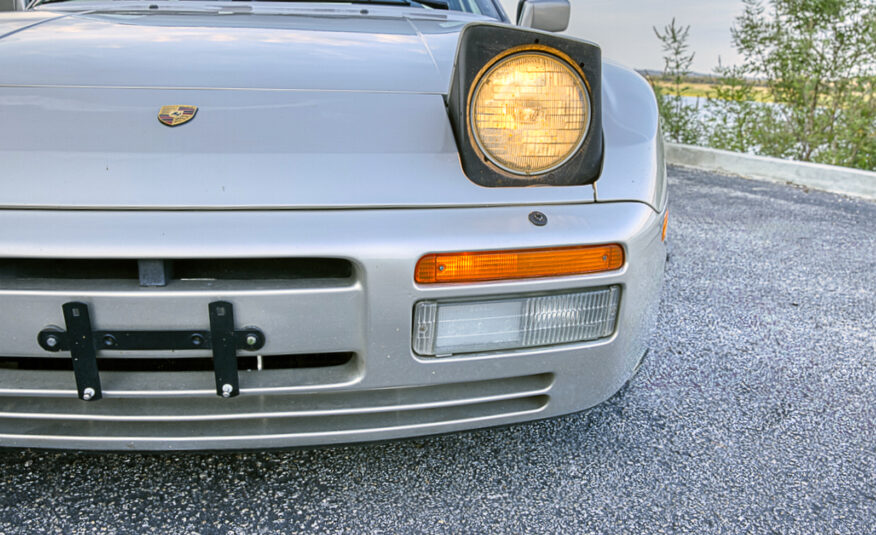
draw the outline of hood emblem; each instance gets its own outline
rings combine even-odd
[[[187,105],[172,105],[161,107],[158,113],[158,118],[161,123],[171,127],[183,124],[193,119],[198,110],[197,106]]]

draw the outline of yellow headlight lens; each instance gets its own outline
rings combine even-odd
[[[589,127],[591,111],[588,91],[580,75],[565,62],[550,54],[534,51],[523,51],[499,60],[478,81],[470,102],[470,120],[473,135],[480,149],[488,159],[501,168],[514,173],[529,175],[542,173],[553,169],[564,163],[581,147]]]

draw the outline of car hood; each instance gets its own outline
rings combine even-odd
[[[368,5],[172,2],[165,4],[186,7],[185,13],[150,12],[149,4],[124,1],[110,2],[81,1],[47,5],[54,10],[0,14],[0,209],[212,210],[217,209],[311,209],[537,205],[595,202],[594,186],[514,188],[483,188],[465,177],[445,105],[460,31],[466,24],[488,20],[479,16],[455,12]],[[646,83],[632,72],[608,63],[603,65],[604,176],[612,175],[623,191],[653,175],[655,119],[653,96]],[[167,105],[197,105],[195,119],[172,128],[159,123],[158,110]],[[93,11],[97,5],[114,7],[114,12]],[[605,184],[606,199],[620,199]]]
[[[390,91],[444,93],[448,89],[458,33],[466,22],[480,19],[466,14],[412,9],[337,8],[303,9],[293,4],[263,7],[214,5],[192,2],[183,12],[149,8],[148,4],[111,4],[113,11],[105,11],[107,4],[92,4],[105,10],[70,12],[29,12],[0,22],[0,85],[163,88],[217,88]],[[62,6],[82,7],[76,2]]]

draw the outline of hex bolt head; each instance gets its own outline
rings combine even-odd
[[[246,336],[245,341],[248,346],[255,346],[258,342],[258,337],[254,334],[251,333]]]
[[[233,392],[233,386],[230,384],[223,384],[222,387],[222,397],[224,398],[228,398],[230,397],[232,392]]]
[[[543,226],[547,224],[547,216],[543,213],[539,211],[534,211],[529,214],[529,220],[533,225],[538,226]]]
[[[94,389],[90,387],[88,387],[83,390],[82,397],[83,400],[87,401],[91,400],[94,397],[96,393]]]
[[[54,335],[50,335],[46,337],[45,342],[46,346],[50,348],[54,348],[58,346],[59,342],[58,338]]]

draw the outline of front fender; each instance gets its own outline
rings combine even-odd
[[[659,115],[653,90],[645,79],[634,71],[606,61],[603,65],[603,82],[602,91],[605,152],[603,172],[595,185],[597,202],[635,201],[647,204],[657,211],[662,213],[666,202],[666,178],[662,136],[659,125]]]

